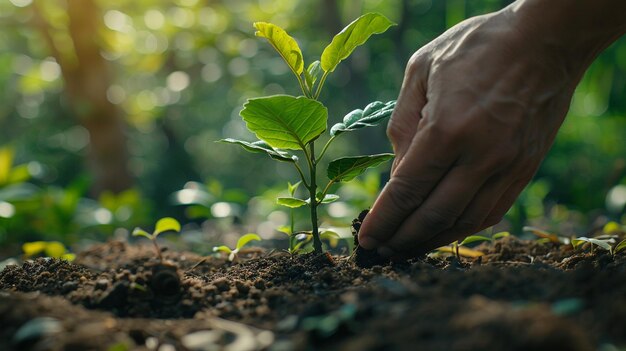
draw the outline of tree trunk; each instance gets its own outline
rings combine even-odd
[[[77,122],[89,131],[90,141],[87,157],[87,163],[94,178],[92,192],[94,196],[105,190],[119,192],[132,187],[134,181],[128,166],[128,155],[123,114],[121,110],[107,99],[107,91],[111,82],[111,73],[109,65],[100,53],[99,36],[98,32],[102,25],[102,17],[98,8],[93,0],[67,0],[67,11],[69,18],[67,33],[72,40],[73,52],[65,52],[56,44],[51,31],[59,29],[53,29],[39,10],[37,0],[34,4],[38,26],[48,44],[53,55],[61,67],[68,101]]]

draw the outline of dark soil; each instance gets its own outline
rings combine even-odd
[[[572,250],[570,245],[544,244],[507,237],[478,247],[486,255],[470,260],[447,256],[359,268],[350,257],[304,255],[292,256],[281,252],[259,253],[232,264],[221,259],[180,252],[163,251],[164,264],[155,259],[152,248],[115,242],[98,245],[78,255],[74,263],[52,259],[38,259],[4,269],[0,274],[0,350],[235,350],[591,350],[626,346],[626,253],[613,256],[605,251]]]

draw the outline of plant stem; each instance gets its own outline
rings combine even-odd
[[[293,254],[294,248],[294,243],[295,235],[294,230],[295,226],[294,219],[294,209],[290,209],[290,226],[289,245],[289,252]]]
[[[332,179],[326,186],[322,192],[321,195],[320,204],[322,200],[323,201],[327,193],[330,188],[335,182]]]
[[[337,135],[333,136],[327,141],[318,157],[317,156],[316,163],[317,163],[321,160],[329,146],[336,137],[336,136]]]
[[[321,90],[329,73],[325,71],[322,76],[322,77],[319,82],[315,93],[313,97],[316,101],[317,100],[321,92]]]
[[[301,168],[298,164],[294,162],[294,166],[295,166],[301,178],[302,182],[306,188],[309,188],[309,186],[307,182],[303,172]]]
[[[309,143],[310,153],[310,186],[308,187],[311,201],[310,202],[311,214],[312,230],[314,249],[316,253],[321,254],[322,252],[322,246],[321,241],[319,235],[318,220],[317,215],[317,209],[318,203],[316,199],[316,192],[317,188],[316,179],[316,167],[314,147],[314,143],[313,141]]]
[[[163,260],[160,249],[157,244],[156,239],[157,238],[155,238],[151,240],[153,244],[158,257],[161,263]]]

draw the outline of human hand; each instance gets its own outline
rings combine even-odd
[[[572,94],[585,68],[575,69],[554,48],[515,26],[512,12],[506,9],[497,13],[471,18],[452,28],[414,54],[408,63],[399,97],[387,131],[396,155],[390,179],[363,223],[359,236],[360,245],[366,249],[377,248],[382,256],[407,257],[424,253],[495,224],[501,219],[533,176],[550,147],[567,112]]]

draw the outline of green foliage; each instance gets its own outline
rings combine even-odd
[[[232,262],[236,259],[238,254],[244,246],[246,246],[249,242],[254,241],[261,241],[262,239],[258,234],[248,233],[239,238],[236,244],[235,248],[232,249],[225,245],[217,246],[213,248],[213,252],[223,252],[228,254],[228,260]]]
[[[152,233],[148,233],[148,232],[140,228],[135,228],[132,233],[133,236],[142,236],[147,238],[152,241],[153,244],[158,257],[162,262],[162,257],[160,249],[156,241],[158,235],[164,232],[171,231],[180,232],[181,228],[180,223],[176,219],[169,217],[165,217],[158,220]]]
[[[368,168],[377,166],[384,162],[391,160],[395,156],[392,154],[379,154],[377,155],[371,155],[352,157],[346,157],[333,160],[329,165],[327,171],[327,175],[329,179],[334,182],[346,182],[351,180],[363,173]]]
[[[280,149],[302,150],[325,131],[328,115],[327,110],[320,102],[304,97],[296,97],[285,95],[277,95],[268,97],[249,99],[240,113],[248,128],[260,139],[275,148]]]
[[[222,142],[238,144],[249,152],[263,152],[280,161],[289,161],[293,163],[301,178],[301,182],[308,190],[310,196],[307,200],[294,197],[297,186],[289,185],[290,197],[279,197],[276,203],[291,209],[292,221],[291,227],[287,233],[290,237],[290,253],[299,250],[294,240],[293,219],[293,209],[307,205],[311,208],[312,237],[314,249],[319,254],[322,250],[321,237],[332,236],[332,232],[319,233],[317,209],[319,205],[336,201],[339,197],[328,192],[334,183],[350,181],[370,167],[375,167],[393,158],[392,154],[369,155],[341,158],[330,162],[327,172],[329,181],[322,191],[318,191],[317,166],[330,145],[341,133],[379,124],[383,120],[391,115],[395,102],[375,102],[370,104],[363,110],[355,110],[330,130],[330,138],[323,147],[319,155],[315,155],[315,142],[327,129],[328,112],[326,107],[317,100],[328,74],[333,71],[340,62],[349,56],[356,47],[363,44],[371,35],[383,32],[393,24],[381,14],[370,13],[360,17],[335,36],[322,54],[321,61],[314,61],[304,72],[304,64],[301,51],[296,41],[281,28],[273,24],[261,22],[255,23],[256,35],[266,38],[287,64],[296,77],[304,96],[277,95],[266,97],[248,99],[240,113],[248,128],[262,142],[267,144],[262,146],[257,142],[248,142],[224,138]],[[289,156],[283,149],[302,151],[309,169],[309,178],[306,177],[296,158]],[[218,247],[217,250],[226,250],[226,247]]]
[[[63,259],[69,261],[73,261],[75,258],[75,254],[69,253],[63,244],[57,241],[37,241],[35,242],[27,242],[22,245],[22,250],[25,258],[30,258],[42,254],[48,257],[58,258]]]
[[[321,67],[326,72],[333,72],[341,61],[349,57],[355,48],[365,43],[371,35],[382,33],[395,24],[382,15],[377,13],[368,13],[355,20],[334,37],[332,41],[324,50],[321,56]]]
[[[343,122],[335,124],[330,131],[330,135],[334,136],[344,132],[352,131],[366,127],[377,126],[382,121],[389,117],[393,111],[396,101],[391,101],[387,103],[378,101],[368,104],[363,110],[359,109],[352,111],[343,118]]]

